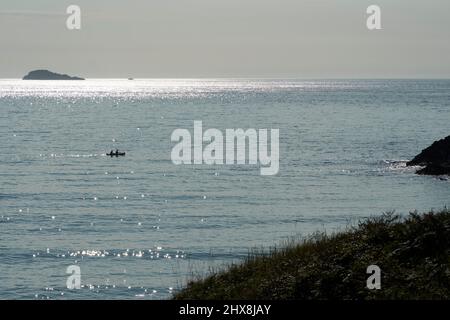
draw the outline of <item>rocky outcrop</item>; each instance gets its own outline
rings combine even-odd
[[[74,77],[64,74],[60,74],[56,73],[46,70],[36,70],[29,72],[25,77],[24,75],[23,80],[86,80],[83,78],[78,77]]]
[[[446,175],[450,174],[450,136],[447,137],[438,141],[435,141],[432,145],[425,149],[412,160],[407,163],[407,166],[425,166],[416,172],[417,174],[430,175]]]

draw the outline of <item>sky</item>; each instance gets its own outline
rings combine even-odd
[[[0,0],[0,78],[20,78],[33,69],[45,69],[90,78],[218,78],[222,77],[251,78],[450,78],[450,1],[444,0],[207,0]],[[380,6],[382,30],[368,30],[366,26],[367,7],[373,4]],[[81,8],[81,30],[68,30],[66,8],[73,3]]]

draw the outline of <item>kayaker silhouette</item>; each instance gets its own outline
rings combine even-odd
[[[110,153],[108,153],[105,155],[113,157],[114,156],[118,157],[119,156],[125,156],[125,152],[119,152],[119,151],[117,148],[115,151],[111,150]]]

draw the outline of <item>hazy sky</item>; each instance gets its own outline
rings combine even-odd
[[[32,69],[44,68],[85,77],[145,77],[150,78],[171,77],[261,77],[328,78],[450,78],[450,0],[207,0],[0,0],[0,78],[21,77]],[[71,4],[80,5],[82,12],[82,30],[72,32],[66,28],[66,8]],[[366,8],[373,3],[382,8],[382,30],[369,31],[366,27]]]

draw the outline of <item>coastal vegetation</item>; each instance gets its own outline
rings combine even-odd
[[[300,299],[304,300],[319,299],[348,299],[352,300],[381,299],[450,299],[450,210],[444,209],[438,212],[430,212],[422,214],[415,212],[406,217],[389,212],[379,217],[369,218],[346,230],[335,234],[317,233],[307,239],[265,252],[252,252],[244,262],[231,265],[224,270],[213,272],[205,278],[192,279],[186,287],[175,294],[173,299],[216,299],[220,300],[237,299]],[[366,269],[371,265],[377,265],[381,271],[381,288],[369,290],[367,286],[367,280],[370,276]]]

